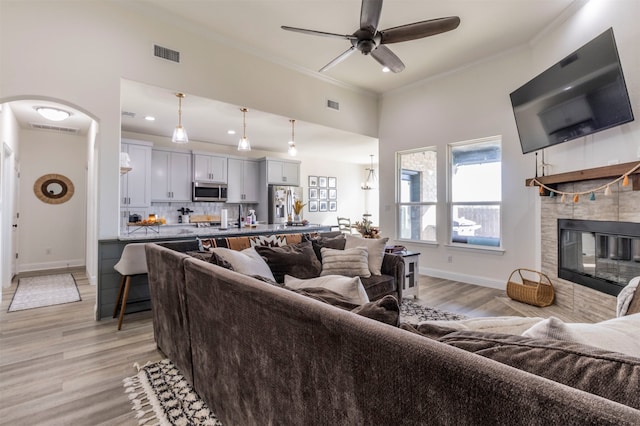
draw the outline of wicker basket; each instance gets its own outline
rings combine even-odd
[[[543,273],[533,270],[521,268],[513,271],[508,279],[506,292],[509,297],[515,300],[532,305],[540,307],[548,306],[552,304],[554,299],[554,288],[549,278]]]

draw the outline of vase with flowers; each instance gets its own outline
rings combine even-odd
[[[356,221],[354,225],[357,231],[365,238],[379,238],[379,227],[372,226],[372,222],[369,218],[370,214],[364,214],[362,221]]]
[[[294,215],[293,217],[293,221],[294,223],[298,223],[302,222],[302,212],[305,205],[306,207],[306,203],[303,203],[300,199],[296,199],[293,204],[292,207]]]

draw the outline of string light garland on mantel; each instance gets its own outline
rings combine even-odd
[[[554,197],[559,193],[561,196],[561,202],[565,202],[567,196],[571,196],[574,203],[578,202],[581,195],[589,194],[589,201],[596,201],[595,193],[604,190],[604,195],[607,196],[611,195],[611,191],[610,186],[622,180],[622,186],[629,186],[629,175],[640,169],[640,162],[627,172],[618,177],[612,181],[592,189],[585,191],[574,192],[562,191],[552,188],[539,181],[537,176],[529,181],[529,186],[534,186],[536,185],[540,187],[539,191],[542,195],[545,190],[549,191],[549,197]]]

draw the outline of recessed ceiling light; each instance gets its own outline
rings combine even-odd
[[[390,72],[390,68],[389,68],[385,66],[385,67],[382,68],[382,72],[385,73],[386,73]]]
[[[71,113],[67,111],[52,107],[45,107],[39,106],[41,107],[35,107],[35,109],[40,115],[49,120],[54,121],[61,121],[66,119],[70,117]]]
[[[227,134],[232,135],[236,134],[235,130],[229,130],[228,129]]]
[[[155,121],[155,117],[147,115],[147,116],[144,117],[145,120],[150,121]]]

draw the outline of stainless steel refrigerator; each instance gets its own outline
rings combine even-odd
[[[269,204],[268,217],[268,224],[277,224],[286,223],[288,218],[293,216],[293,208],[292,208],[294,201],[298,199],[303,201],[302,187],[291,186],[269,185],[268,190],[268,200]]]

